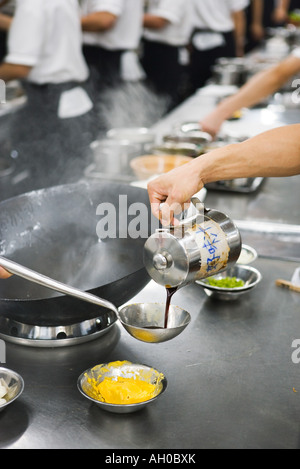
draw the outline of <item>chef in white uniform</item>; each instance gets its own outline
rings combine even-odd
[[[83,149],[92,138],[90,131],[91,115],[93,104],[85,88],[89,72],[82,53],[82,36],[78,3],[77,0],[17,0],[15,14],[9,31],[8,44],[8,53],[0,67],[0,78],[6,81],[14,79],[22,79],[28,101],[24,109],[17,113],[15,127],[13,131],[14,149],[19,153],[19,160],[29,168],[32,174],[31,182],[35,181],[34,188],[64,182],[80,175],[84,165]],[[39,169],[43,175],[39,177]]]
[[[181,54],[185,49],[189,42],[192,27],[191,8],[191,0],[148,0],[144,18],[143,47],[142,57],[141,61],[149,83],[154,89],[158,93],[168,98],[169,102],[168,110],[171,110],[179,101],[179,89],[182,71],[181,60]]]
[[[139,46],[142,33],[143,0],[80,0],[81,12],[81,21],[83,32],[83,50],[85,58],[97,82],[97,91],[117,86],[123,79],[123,71],[122,66],[125,53],[132,52],[131,57],[137,61],[137,57],[136,53]],[[138,61],[135,67],[139,67]]]
[[[191,63],[190,72],[190,77],[193,91],[203,86],[212,75],[212,68],[217,58],[222,57],[231,57],[243,55],[246,29],[246,20],[245,9],[249,4],[249,0],[191,0],[193,5],[193,15],[194,29],[191,44],[191,54],[190,59]]]

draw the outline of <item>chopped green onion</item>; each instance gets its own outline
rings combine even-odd
[[[214,286],[222,288],[236,288],[244,286],[244,281],[236,278],[237,277],[226,277],[221,279],[212,278],[208,278],[207,280],[207,284],[208,282],[210,286]]]

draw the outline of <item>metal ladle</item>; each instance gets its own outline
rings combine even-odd
[[[168,318],[168,327],[164,328],[165,305],[152,303],[127,305],[119,309],[112,303],[97,296],[55,280],[1,256],[0,257],[0,266],[10,273],[55,291],[104,307],[113,311],[127,332],[135,338],[144,342],[157,343],[163,342],[172,339],[181,333],[189,323],[191,319],[189,313],[178,307],[172,306],[171,305]]]

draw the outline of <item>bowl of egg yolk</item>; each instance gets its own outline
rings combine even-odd
[[[128,361],[117,361],[98,365],[85,371],[79,376],[77,384],[79,390],[83,396],[104,410],[114,413],[131,413],[140,410],[157,399],[165,390],[167,386],[167,381],[164,374],[147,365],[139,364],[135,364]]]

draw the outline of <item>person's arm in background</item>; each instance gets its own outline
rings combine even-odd
[[[0,30],[4,31],[8,31],[9,29],[13,18],[7,15],[0,13]]]
[[[208,132],[214,136],[219,132],[220,128],[224,121],[232,116],[234,112],[244,107],[250,107],[256,104],[266,97],[274,93],[293,76],[300,71],[300,58],[290,55],[289,57],[278,64],[253,76],[238,92],[222,101],[219,105],[200,122],[203,130]]]
[[[273,12],[272,17],[275,24],[284,24],[288,18],[288,14],[290,5],[290,0],[277,0],[277,4]]]
[[[263,22],[264,0],[252,0],[251,3],[251,14],[252,18],[250,26],[250,31],[252,36],[254,40],[259,41],[263,39],[265,34]]]
[[[27,66],[19,64],[14,64],[3,62],[0,66],[0,79],[4,80],[6,82],[17,79],[23,79],[27,77],[32,67]]]
[[[43,43],[43,37],[46,27],[47,20],[42,8],[31,9],[31,0],[22,0],[21,2],[17,2],[15,11],[14,12],[8,34],[8,51],[4,61],[0,65],[0,79],[7,81],[18,79],[23,79],[27,77],[34,66],[39,62],[42,51]],[[2,4],[7,3],[2,1]]]
[[[108,30],[112,28],[115,24],[118,18],[119,17],[109,12],[102,11],[98,12],[91,13],[81,18],[81,26],[83,31],[88,32],[99,32]]]
[[[237,57],[242,57],[244,54],[245,43],[246,33],[246,18],[245,11],[242,10],[238,11],[232,12],[232,16],[234,24],[234,32],[236,47],[236,53]]]
[[[297,124],[278,128],[258,135],[242,143],[229,145],[200,156],[196,158],[191,162],[162,175],[148,183],[148,192],[152,210],[154,215],[161,219],[164,225],[176,223],[173,217],[173,213],[179,213],[186,203],[190,201],[191,197],[203,188],[206,184],[222,180],[229,180],[237,178],[258,177],[285,177],[300,174],[300,124]]]
[[[158,30],[163,28],[169,24],[169,21],[165,18],[147,13],[145,13],[143,17],[143,27],[151,29]]]

